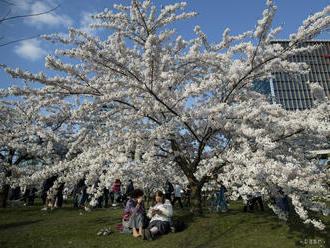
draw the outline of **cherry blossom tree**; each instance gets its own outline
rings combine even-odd
[[[56,100],[57,104],[51,106],[47,100],[47,106],[42,104],[41,99],[23,96],[23,99],[15,98],[15,96],[11,95],[11,91],[2,90],[0,93],[1,97],[0,102],[0,134],[0,160],[1,164],[0,169],[0,181],[1,203],[4,208],[6,205],[6,199],[10,186],[16,187],[20,185],[35,184],[28,178],[42,168],[48,167],[63,159],[67,155],[70,142],[75,141],[74,134],[70,125],[69,120],[72,122],[71,114],[69,110],[70,105],[65,102],[59,105],[58,99]],[[24,184],[18,182],[23,178],[28,182]]]
[[[5,69],[13,77],[22,79],[33,86],[20,90],[37,98],[50,99],[56,96],[64,100],[74,96],[76,105],[71,114],[81,120],[83,130],[81,134],[82,152],[72,160],[63,160],[59,165],[72,170],[65,176],[68,181],[84,175],[92,193],[97,197],[101,187],[110,187],[109,182],[118,177],[128,176],[145,183],[153,180],[160,186],[161,179],[167,177],[173,178],[183,176],[180,182],[191,184],[191,213],[201,214],[201,190],[206,183],[221,180],[231,188],[233,200],[261,191],[266,198],[278,197],[280,190],[291,198],[295,210],[304,221],[321,229],[325,227],[320,221],[309,218],[308,210],[328,214],[329,211],[324,202],[329,191],[325,170],[317,167],[308,151],[325,146],[329,135],[329,105],[318,85],[312,85],[313,95],[325,98],[311,110],[292,112],[284,110],[281,106],[270,104],[267,97],[252,90],[253,82],[270,78],[273,72],[286,72],[294,76],[301,73],[307,73],[309,69],[306,64],[289,62],[288,58],[298,53],[308,53],[316,47],[300,46],[303,42],[311,39],[329,27],[330,19],[328,15],[330,7],[307,18],[295,34],[291,34],[289,44],[286,48],[272,42],[283,27],[271,27],[277,7],[269,0],[263,16],[257,23],[255,29],[233,37],[228,29],[224,30],[220,43],[211,44],[199,26],[195,27],[196,38],[187,41],[173,29],[173,23],[196,16],[195,12],[185,13],[186,2],[167,6],[160,10],[149,2],[132,1],[131,6],[115,5],[113,10],[106,9],[93,17],[101,22],[92,27],[110,30],[106,41],[70,27],[68,38],[56,34],[43,37],[48,40],[69,46],[68,49],[56,50],[56,56],[46,56],[46,66],[67,76],[48,77],[45,73],[33,74],[17,69]],[[287,217],[273,204],[269,204],[281,218]],[[100,179],[99,190],[91,185],[96,179]],[[34,81],[44,86],[38,89],[33,88]],[[106,111],[100,111],[105,106]]]

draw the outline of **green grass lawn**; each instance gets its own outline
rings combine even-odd
[[[156,247],[160,248],[167,247],[173,248],[178,247],[240,247],[286,247],[330,247],[330,239],[328,233],[330,221],[329,217],[323,218],[328,229],[324,231],[319,231],[310,226],[304,225],[296,216],[292,216],[287,223],[280,221],[267,207],[265,212],[243,213],[241,202],[230,202],[231,211],[227,213],[209,213],[205,210],[205,216],[193,218],[189,213],[188,209],[180,210],[175,208],[175,218],[180,218],[187,224],[187,228],[182,232],[165,235],[153,241],[144,241],[140,238],[135,238],[127,234],[122,234],[115,230],[115,225],[121,222],[122,209],[96,209],[89,213],[74,209],[70,205],[66,205],[61,209],[57,209],[52,212],[40,212],[41,206],[0,209],[0,247],[89,247]],[[108,236],[96,236],[97,230],[109,227],[115,232]]]

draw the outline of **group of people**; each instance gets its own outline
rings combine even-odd
[[[35,198],[37,198],[37,188],[33,186],[28,186],[30,187],[26,187],[22,190],[22,192],[20,187],[16,187],[11,189],[8,194],[7,201],[7,203],[11,206],[30,206],[34,205]]]
[[[119,205],[125,209],[123,216],[123,222],[124,232],[128,230],[132,231],[134,237],[142,236],[147,239],[152,239],[156,233],[165,233],[169,231],[168,224],[172,215],[174,207],[177,201],[182,210],[183,207],[182,198],[183,195],[186,206],[190,206],[191,187],[188,185],[183,191],[177,180],[173,185],[168,179],[164,184],[163,192],[157,191],[153,200],[153,206],[146,214],[143,202],[144,195],[143,191],[139,189],[135,190],[132,180],[128,180],[124,192],[122,182],[116,178],[111,189],[104,188],[103,193],[98,199],[98,203],[96,207],[100,208],[104,207],[107,208],[111,206],[115,207]],[[43,210],[60,208],[69,194],[72,196],[73,204],[73,208],[83,208],[86,202],[90,201],[90,196],[87,192],[87,186],[84,178],[76,182],[71,192],[68,188],[64,188],[65,183],[59,183],[55,196],[49,197],[48,192],[53,186],[58,177],[56,175],[49,178],[44,181],[40,195],[44,205]],[[210,212],[215,208],[217,213],[229,211],[226,196],[227,189],[221,180],[218,190],[215,193],[215,198],[211,199],[209,207]],[[22,198],[26,205],[33,205],[37,192],[37,188],[27,188],[22,195],[19,187],[11,190],[7,200],[12,201]],[[258,208],[264,212],[264,207],[261,193],[258,192],[243,200],[243,211],[247,212],[248,210],[252,211]],[[274,204],[285,213],[288,214],[290,209],[290,199],[279,189],[280,194],[277,198],[271,199]],[[206,205],[208,201],[206,197],[202,197]],[[209,193],[205,193],[201,195],[214,195]]]
[[[169,200],[173,206],[174,206],[177,200],[182,210],[183,208],[183,207],[181,191],[184,191],[185,200],[186,202],[186,206],[189,207],[190,205],[191,188],[189,184],[187,186],[186,190],[182,190],[181,187],[177,181],[176,181],[174,185],[167,179],[164,186],[165,196],[165,198]]]
[[[44,208],[41,209],[44,211],[48,209],[48,207],[52,210],[55,208],[61,208],[63,203],[63,199],[64,183],[60,183],[60,184],[57,190],[55,197],[50,197],[48,196],[48,192],[53,186],[58,177],[58,176],[55,175],[49,178],[44,181],[42,189],[41,198],[43,202]]]
[[[120,179],[116,179],[111,190],[104,188],[103,193],[98,199],[98,203],[96,207],[101,208],[108,208],[111,206],[115,207],[120,205],[124,208],[126,203],[129,198],[134,190],[133,180],[129,180],[126,186],[126,190],[123,194],[123,188],[122,183]],[[72,194],[74,208],[80,208],[84,206],[86,202],[90,200],[89,196],[87,193],[87,187],[83,178],[77,183],[75,185]],[[97,187],[98,185],[98,181],[95,185]]]
[[[122,223],[118,229],[125,233],[132,233],[133,237],[141,237],[145,240],[153,240],[156,236],[165,234],[170,232],[171,222],[171,218],[173,215],[173,208],[170,200],[165,197],[162,191],[156,191],[156,192],[153,198],[153,202],[147,212],[145,211],[143,198],[144,192],[140,189],[135,189],[132,193],[132,197],[128,201],[124,210]]]
[[[64,183],[59,184],[59,186],[56,190],[56,195],[49,198],[48,192],[53,186],[56,180],[57,180],[57,176],[52,176],[44,181],[41,192],[41,197],[44,206],[41,210],[47,210],[49,207],[52,211],[55,208],[61,208],[63,203],[68,197],[69,193],[72,197],[73,205],[74,208],[83,208],[86,203],[90,201],[90,196],[87,192],[87,186],[84,178],[75,182],[71,192],[68,188],[64,188]],[[96,207],[100,208],[104,207],[107,208],[110,206],[116,206],[121,203],[124,208],[128,198],[129,198],[134,190],[134,188],[132,180],[129,180],[128,184],[126,187],[126,192],[122,195],[122,184],[120,179],[116,179],[111,190],[104,188],[103,193],[98,199],[98,203]],[[95,184],[96,188],[98,183]]]

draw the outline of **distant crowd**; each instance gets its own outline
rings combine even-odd
[[[153,196],[148,195],[141,189],[135,189],[131,179],[124,186],[120,179],[116,179],[113,184],[111,190],[104,188],[102,193],[97,200],[96,208],[123,208],[122,223],[118,224],[117,228],[120,232],[132,234],[135,237],[142,237],[146,240],[152,240],[157,236],[165,234],[172,230],[173,231],[182,229],[184,225],[181,223],[173,223],[172,219],[173,213],[173,208],[177,202],[179,207],[182,209],[191,205],[191,188],[189,184],[183,189],[177,181],[173,184],[167,179],[162,190],[156,191]],[[76,182],[70,190],[64,183],[59,184],[55,197],[50,197],[48,192],[53,186],[58,176],[52,176],[43,182],[40,192],[34,187],[28,187],[22,193],[19,187],[12,189],[8,196],[8,201],[12,206],[19,203],[23,205],[34,205],[35,198],[40,197],[44,206],[41,210],[44,211],[62,207],[63,202],[67,202],[69,196],[72,200],[73,208],[88,208],[91,197],[87,192],[87,188],[84,178]],[[212,192],[202,192],[202,202],[204,206],[209,203],[208,208],[211,213],[215,209],[217,213],[230,211],[226,197],[227,189],[222,181],[217,189]],[[257,192],[253,195],[248,196],[247,200],[243,201],[244,205],[243,210],[244,212],[256,210],[264,211],[263,199],[261,193]],[[280,197],[273,200],[280,209],[287,213],[289,212],[289,198],[280,191]],[[149,211],[145,210],[145,202],[148,201]],[[102,231],[97,234],[102,235],[104,231]],[[94,186],[98,187],[98,181]]]

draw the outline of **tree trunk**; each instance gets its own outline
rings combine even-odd
[[[191,187],[191,196],[190,200],[191,200],[190,212],[194,215],[198,216],[202,215],[202,207],[201,190],[205,182],[204,181],[200,181],[194,176],[194,172],[196,168],[196,165],[194,165],[190,164],[184,156],[180,155],[176,156],[174,160],[178,165],[186,176],[188,180]],[[180,149],[178,145],[175,140],[171,140],[171,146],[173,150],[173,151],[177,151],[180,152]]]
[[[7,206],[7,198],[9,193],[10,187],[10,185],[6,184],[4,186],[3,184],[2,192],[1,190],[0,195],[1,207],[4,208]],[[10,177],[12,173],[11,170],[6,170],[5,174],[6,178]],[[11,160],[10,161],[11,163]]]
[[[0,193],[0,195],[1,207],[4,208],[7,206],[7,199],[9,191],[9,187],[10,189],[9,185],[5,185],[4,184],[3,189]]]
[[[202,208],[201,191],[201,186],[197,184],[191,184],[191,203],[190,212],[194,215],[198,216],[202,215]]]

